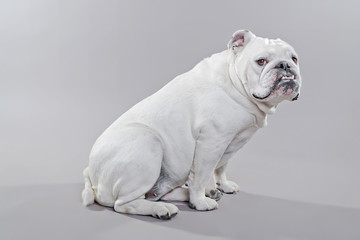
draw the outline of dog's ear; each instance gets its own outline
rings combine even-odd
[[[245,47],[247,43],[249,43],[251,39],[255,37],[255,35],[251,32],[248,30],[237,30],[233,35],[228,44],[228,49],[231,49],[234,53],[235,54],[239,52]]]

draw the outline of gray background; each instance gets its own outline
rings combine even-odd
[[[359,116],[358,95],[360,84],[358,75],[360,24],[358,13],[359,5],[357,1],[105,1],[43,1],[0,1],[0,190],[0,235],[10,239],[19,239],[23,237],[91,237],[131,236],[138,239],[142,236],[200,239],[230,239],[360,239],[360,163],[358,155]],[[181,213],[168,223],[154,221],[147,217],[129,217],[95,205],[88,209],[81,207],[82,170],[86,167],[91,146],[104,129],[134,104],[158,90],[177,75],[188,71],[200,60],[224,49],[233,31],[246,28],[261,37],[280,38],[290,43],[298,52],[304,86],[298,101],[281,103],[275,115],[269,117],[267,127],[259,131],[253,138],[231,161],[228,176],[239,184],[242,192],[235,196],[225,196],[221,201],[219,210],[207,213],[197,213],[180,204]]]

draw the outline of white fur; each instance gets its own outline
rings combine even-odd
[[[86,168],[83,172],[84,179],[85,183],[85,187],[82,193],[83,204],[86,206],[93,204],[95,200],[95,194],[92,188],[92,185],[90,179],[88,175],[88,168]]]
[[[166,169],[165,182],[157,189],[163,200],[189,200],[192,206],[198,210],[210,210],[218,208],[218,204],[215,200],[205,196],[205,191],[218,188],[227,193],[239,192],[239,186],[226,178],[225,172],[228,160],[245,144],[258,129],[266,125],[266,115],[273,112],[280,101],[294,97],[297,92],[287,96],[273,94],[268,101],[252,98],[252,92],[268,91],[270,81],[263,75],[266,68],[261,71],[254,61],[258,54],[268,54],[274,63],[283,59],[289,62],[288,52],[294,50],[283,41],[259,38],[246,30],[236,32],[229,44],[229,49],[205,59],[188,72],[178,76],[157,92],[137,104],[121,116],[98,138],[91,151],[89,165],[84,172],[85,180],[85,188],[83,192],[83,200],[85,205],[91,204],[94,200],[102,205],[114,207],[117,212],[157,216],[172,216],[179,210],[172,204],[164,204],[143,199],[144,194],[152,188],[161,174],[162,169]],[[189,188],[180,188],[187,181]],[[298,65],[292,65],[298,71]]]

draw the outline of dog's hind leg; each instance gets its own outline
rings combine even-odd
[[[162,197],[161,200],[170,201],[189,201],[189,189],[184,187],[178,187],[174,189],[173,190]]]
[[[114,205],[114,208],[116,212],[129,214],[146,215],[150,215],[157,218],[164,220],[166,220],[170,219],[176,215],[179,211],[179,210],[174,204],[162,202],[155,202],[148,200],[140,198],[124,204],[123,205],[121,201],[116,201]]]
[[[185,187],[178,187],[174,189],[173,190],[162,197],[161,196],[161,200],[170,201],[188,201],[190,200],[189,195],[189,189]],[[221,199],[222,193],[218,190],[211,190],[207,191],[209,192],[208,194],[206,189],[206,196],[216,200],[217,201]]]
[[[116,134],[104,137],[104,139],[100,139],[93,149],[89,169],[92,169],[92,175],[94,179],[92,182],[96,191],[96,202],[102,205],[112,207],[116,204],[118,206],[129,203],[139,198],[149,191],[153,187],[160,175],[161,166],[163,158],[163,145],[161,139],[157,133],[148,128],[138,125],[132,125],[120,130]]]
[[[162,161],[163,159],[163,146],[160,137],[152,130],[139,125],[132,125],[117,134],[105,142],[107,144],[100,144],[99,147],[111,147],[116,146],[110,151],[104,151],[109,155],[109,159],[101,164],[101,173],[98,181],[96,202],[106,206],[113,206],[116,212],[131,214],[148,215],[162,219],[169,219],[177,214],[179,210],[175,205],[163,202],[155,202],[144,199],[143,196],[153,187],[160,175]],[[99,155],[100,160],[103,155]]]

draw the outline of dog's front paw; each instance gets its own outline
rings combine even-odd
[[[218,208],[218,203],[214,200],[208,197],[203,197],[201,198],[200,198],[195,201],[190,201],[189,203],[189,207],[200,211],[208,211],[213,210]]]
[[[206,189],[205,194],[205,196],[215,200],[218,201],[220,200],[223,194],[222,193],[222,192],[217,189],[210,189],[212,190]]]
[[[222,182],[221,183],[217,183],[217,188],[221,191],[228,194],[235,194],[239,192],[239,186],[235,183],[231,181],[227,181],[229,180]]]

